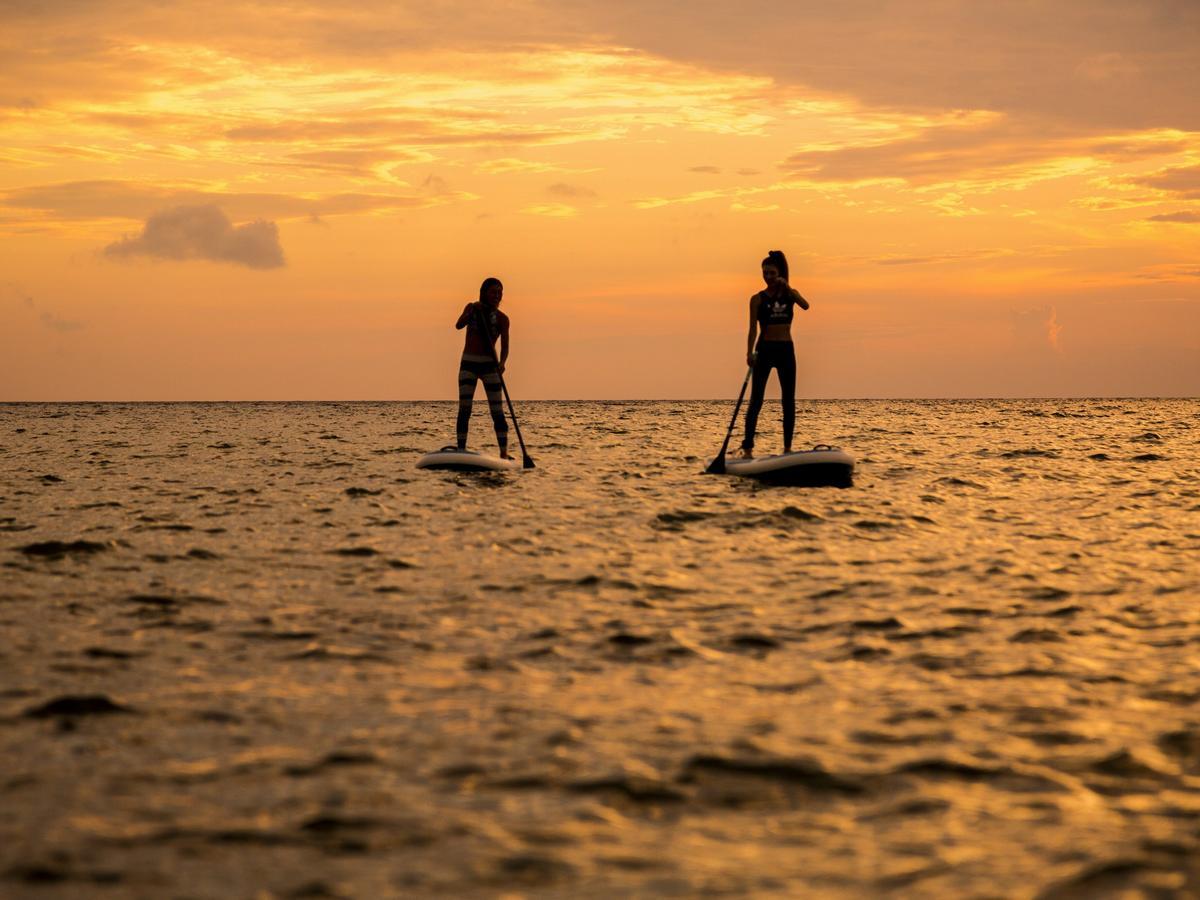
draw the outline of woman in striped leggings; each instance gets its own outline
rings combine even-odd
[[[456,329],[467,329],[458,379],[459,387],[459,407],[457,421],[457,447],[461,450],[466,448],[470,419],[477,382],[482,379],[495,429],[501,458],[508,458],[507,445],[508,425],[503,411],[501,380],[509,350],[509,318],[498,309],[503,293],[503,284],[497,278],[486,278],[480,287],[479,300],[466,305],[456,324]],[[498,337],[500,341],[500,353],[497,360],[495,344]]]

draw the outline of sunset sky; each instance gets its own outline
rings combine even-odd
[[[145,0],[0,0],[0,400],[309,399],[447,399],[454,396],[461,335],[452,325],[485,276],[501,277],[514,335],[508,381],[514,398],[732,397],[744,376],[746,308],[767,249],[785,250],[794,284],[813,304],[796,322],[800,397],[1200,396],[1200,5],[1196,0],[945,0],[816,2],[605,0],[397,2],[152,2]]]

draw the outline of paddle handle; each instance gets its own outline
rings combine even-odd
[[[486,318],[486,312],[481,308],[476,311],[476,316],[490,354],[497,369],[497,374],[509,411],[523,456],[523,467],[527,469],[535,468],[534,462],[527,451],[511,399],[505,383],[490,331]]]

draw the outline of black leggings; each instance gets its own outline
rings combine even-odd
[[[795,397],[796,363],[794,348],[792,341],[761,341],[757,344],[752,380],[751,395],[747,409],[745,423],[745,434],[742,447],[749,450],[753,449],[758,417],[763,403],[766,386],[771,369],[777,369],[781,388],[781,399],[783,411],[784,446],[790,448],[793,437],[795,418]]]

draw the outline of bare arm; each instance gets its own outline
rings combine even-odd
[[[463,312],[458,319],[455,325],[456,330],[460,330],[468,325],[474,303],[468,303],[464,308]]]
[[[810,307],[809,303],[798,291],[793,288],[791,288],[793,295],[794,295],[796,304],[799,305],[801,309],[807,311]]]

